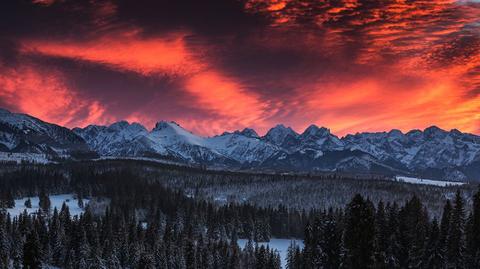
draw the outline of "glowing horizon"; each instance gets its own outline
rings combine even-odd
[[[446,130],[455,129],[480,135],[480,2],[455,0],[414,1],[392,0],[373,2],[354,0],[330,1],[252,0],[213,0],[203,1],[181,0],[174,3],[148,0],[136,1],[15,1],[2,3],[0,34],[0,107],[34,116],[46,121],[69,127],[83,127],[89,124],[109,124],[121,120],[138,122],[150,129],[159,120],[172,120],[196,134],[209,136],[250,127],[261,135],[280,122],[300,133],[311,124],[327,127],[338,136],[356,132],[422,129],[434,125]]]

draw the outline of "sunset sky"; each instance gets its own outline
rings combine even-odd
[[[150,129],[158,120],[172,120],[199,135],[210,135],[250,127],[262,134],[279,122],[301,132],[312,123],[330,128],[337,135],[366,131],[422,129],[431,125],[480,134],[480,1],[432,0],[172,0],[99,1],[91,0],[3,0],[0,4],[0,106],[15,112],[27,113],[47,121],[70,127],[112,123],[119,120],[142,123]]]

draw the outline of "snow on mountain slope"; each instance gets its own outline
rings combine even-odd
[[[221,163],[226,162],[226,157],[208,147],[205,138],[197,136],[190,132],[184,129],[175,122],[168,122],[162,121],[157,123],[154,129],[146,136],[151,142],[152,147],[157,153],[164,154],[170,154],[177,155],[187,161],[200,163],[205,162],[216,162]]]
[[[252,133],[250,129],[246,129],[241,132],[227,133],[206,139],[206,145],[218,152],[241,163],[247,162],[250,163],[261,163],[280,149],[276,146],[261,140],[256,133]]]
[[[204,138],[197,136],[187,131],[174,122],[159,121],[150,133],[141,125],[137,123],[130,124],[124,121],[113,124],[109,126],[96,126],[92,125],[85,128],[75,128],[74,131],[86,140],[91,149],[96,151],[103,156],[132,157],[155,157],[187,162],[192,163],[215,162],[213,161],[225,162],[225,157],[218,153],[206,147]]]
[[[174,122],[168,122],[162,121],[157,123],[155,127],[150,134],[151,140],[161,141],[163,146],[169,146],[181,143],[186,144],[194,145],[204,147],[205,143],[204,138],[197,136],[190,132],[184,129]]]
[[[43,154],[47,156],[68,157],[74,152],[91,150],[105,157],[130,157],[153,158],[199,165],[234,168],[312,171],[322,170],[333,171],[355,171],[413,175],[446,179],[451,180],[480,179],[480,137],[472,134],[466,134],[456,130],[446,131],[434,126],[422,130],[413,130],[403,134],[400,130],[372,133],[359,133],[339,138],[331,133],[329,129],[311,124],[301,135],[283,125],[278,125],[269,130],[262,138],[252,129],[247,128],[243,130],[212,137],[202,137],[189,132],[174,122],[159,121],[150,132],[138,123],[117,122],[109,126],[101,126],[91,125],[85,128],[76,128],[72,131],[66,128],[44,122],[28,115],[11,113],[0,109],[0,152]]]
[[[282,123],[273,128],[268,131],[264,137],[262,137],[262,140],[285,149],[288,150],[292,149],[298,146],[299,141],[299,135],[293,129],[289,127],[285,127]]]
[[[330,130],[324,127],[319,128],[318,126],[314,125],[310,125],[300,136],[300,142],[301,140],[300,148],[303,149],[307,149],[307,148],[325,151],[344,150],[344,143],[336,136],[330,133]]]
[[[103,156],[143,156],[151,154],[157,154],[161,156],[167,156],[193,163],[216,162],[222,165],[228,163],[237,163],[237,165],[246,162],[260,162],[275,152],[278,148],[259,139],[257,134],[251,129],[247,129],[209,138],[200,137],[184,129],[175,122],[159,121],[153,129],[149,132],[142,126],[138,124],[130,124],[126,122],[115,123],[109,126],[89,126],[83,129],[77,128],[73,130],[87,141],[90,147],[98,152]]]
[[[148,151],[149,147],[150,147],[149,142],[141,138],[149,132],[141,125],[137,123],[129,124],[127,121],[121,121],[108,126],[104,126],[90,125],[83,129],[77,128],[73,129],[73,131],[84,139],[92,150],[94,150],[103,156],[111,156],[134,155],[140,152]]]
[[[479,137],[473,135],[460,133],[459,131],[453,130],[449,132],[442,130],[437,127],[433,126],[422,131],[416,129],[404,134],[397,130],[393,130],[389,132],[373,133],[363,133],[352,135],[348,135],[342,139],[345,143],[347,149],[357,149],[368,153],[383,161],[394,163],[398,166],[403,166],[411,170],[423,170],[431,168],[440,168],[456,166],[463,166],[472,162],[480,154],[480,141]]]
[[[4,109],[0,109],[0,150],[5,152],[45,154],[50,158],[69,157],[83,155],[88,155],[93,154],[89,150],[84,140],[67,128],[44,122],[36,118],[23,114],[12,113]]]

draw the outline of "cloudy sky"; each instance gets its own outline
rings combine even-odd
[[[172,120],[197,134],[210,135],[252,126],[261,134],[280,122],[300,132],[312,123],[329,128],[338,135],[362,131],[381,131],[396,128],[403,131],[435,125],[445,129],[456,128],[467,132],[480,133],[480,3],[476,1],[428,0],[137,0],[101,1],[97,0],[3,0],[0,4],[0,107],[33,115],[47,121],[71,127],[110,123],[124,119],[141,123],[150,128],[159,120]]]

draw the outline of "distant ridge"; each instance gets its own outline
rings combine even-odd
[[[0,159],[8,159],[8,153],[15,153],[16,160],[20,154],[35,156],[31,154],[40,154],[49,160],[106,157],[110,158],[125,157],[151,158],[218,168],[288,172],[299,171],[303,172],[314,171],[369,172],[396,175],[413,175],[455,181],[473,180],[480,181],[480,137],[456,130],[446,131],[434,126],[422,130],[413,130],[406,133],[394,129],[388,132],[360,133],[350,134],[340,138],[332,134],[328,128],[311,125],[301,135],[289,127],[280,124],[274,127],[261,137],[254,130],[249,128],[212,137],[200,137],[186,130],[175,122],[159,121],[151,131],[140,124],[122,121],[106,126],[90,125],[84,128],[70,129],[46,122],[28,115],[12,113],[4,109],[0,109],[0,153]]]

